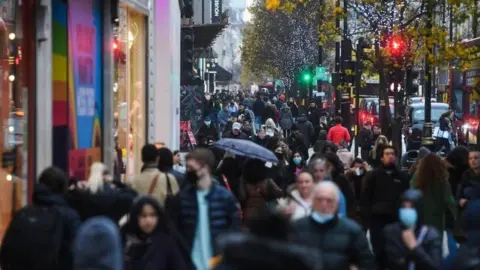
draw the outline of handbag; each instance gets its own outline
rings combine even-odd
[[[164,206],[165,210],[170,217],[174,220],[176,220],[177,216],[180,211],[180,198],[179,193],[175,194],[174,194],[168,173],[165,173],[166,178],[167,182],[167,195],[165,199]]]

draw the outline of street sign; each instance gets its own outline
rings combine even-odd
[[[321,66],[317,66],[316,69],[316,79],[319,80],[323,81],[327,81],[326,68],[327,67]]]

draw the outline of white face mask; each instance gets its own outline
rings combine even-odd
[[[266,133],[267,136],[273,137],[274,136],[274,132],[271,130],[267,130]]]
[[[355,173],[358,177],[359,176],[363,175],[364,171],[364,169],[360,168],[356,168]]]

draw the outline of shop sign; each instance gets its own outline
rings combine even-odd
[[[212,23],[219,23],[221,22],[222,6],[222,0],[211,0],[211,5]]]
[[[478,69],[472,69],[465,72],[465,87],[473,88],[478,82],[480,78],[480,68],[476,68]]]

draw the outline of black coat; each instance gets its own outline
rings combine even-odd
[[[400,204],[401,195],[409,188],[409,176],[395,168],[391,170],[381,167],[372,172],[368,173],[365,180],[365,187],[361,199],[361,208],[363,216],[367,221],[371,218],[379,219],[387,223],[391,223],[397,220],[398,212],[398,208]]]
[[[125,270],[181,270],[192,269],[190,266],[191,262],[186,262],[177,244],[171,236],[162,232],[158,232],[153,236],[146,239],[141,239],[131,235],[124,236],[125,246]]]
[[[345,217],[339,218],[335,218],[331,221],[324,224],[319,224],[310,217],[306,217],[297,221],[294,225],[296,240],[300,243],[320,250],[322,254],[323,265],[322,269],[335,270],[346,270],[350,269],[350,265],[355,265],[361,269],[376,269],[373,255],[369,248],[367,239],[363,230],[357,223]]]
[[[90,193],[90,191],[77,189],[70,191],[67,196],[68,204],[79,213],[81,220],[84,221],[95,216],[105,216],[110,218],[117,224],[123,216],[128,213],[137,194],[134,190],[126,186],[116,189],[111,188],[110,185],[105,184],[104,189],[95,194]]]
[[[385,249],[389,264],[389,270],[408,270],[410,261],[415,263],[415,269],[428,270],[436,270],[442,260],[442,238],[438,231],[433,227],[428,227],[428,230],[421,244],[412,250],[409,250],[404,243],[402,237],[402,226],[397,222],[387,226],[384,230],[385,240]],[[419,232],[415,232],[416,236],[418,237]]]

